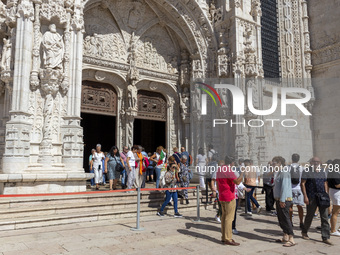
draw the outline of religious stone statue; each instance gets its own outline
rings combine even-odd
[[[130,110],[137,110],[137,87],[133,85],[128,85],[127,92],[127,97],[128,101],[127,108]]]
[[[12,45],[10,39],[8,39],[4,38],[3,41],[4,43],[2,51],[1,68],[2,71],[7,71],[11,69],[10,67],[11,63],[11,57]]]
[[[49,31],[47,31],[44,35],[42,40],[43,52],[43,60],[44,66],[45,68],[54,69],[62,69],[62,63],[64,55],[64,45],[62,37],[57,31],[56,26],[55,24],[51,24],[49,27]]]
[[[183,120],[185,120],[187,118],[189,109],[190,107],[190,94],[188,90],[188,88],[184,88],[184,89],[183,93],[179,94],[180,98],[180,105],[182,112],[182,114],[181,115]]]

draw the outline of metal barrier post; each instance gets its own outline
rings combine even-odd
[[[201,221],[200,218],[200,186],[198,185],[196,186],[197,200],[197,220],[196,218],[195,222],[199,222]]]
[[[133,228],[130,230],[135,231],[143,231],[144,229],[145,228],[140,228],[140,204],[141,192],[141,188],[139,187],[135,190],[137,190],[137,215],[136,224],[136,228]]]
[[[245,212],[239,215],[244,216],[249,216],[248,213],[247,197],[248,193],[247,195],[247,191],[245,191]]]

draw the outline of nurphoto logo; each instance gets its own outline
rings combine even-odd
[[[208,114],[208,105],[207,107],[208,95],[214,103],[215,107],[223,107],[222,96],[216,90],[225,90],[229,91],[231,97],[232,115],[235,116],[243,116],[248,113],[250,113],[254,116],[269,116],[275,113],[278,108],[280,98],[281,116],[287,116],[287,105],[295,106],[297,110],[301,111],[303,115],[308,116],[312,115],[310,111],[303,105],[310,101],[312,97],[311,93],[308,89],[293,87],[284,87],[272,86],[272,91],[271,95],[272,99],[272,103],[270,109],[257,109],[254,103],[254,91],[253,87],[248,87],[246,90],[246,95],[238,86],[230,84],[216,84],[212,85],[202,82],[194,82],[194,88],[202,91],[201,97],[200,112],[203,116]],[[295,127],[298,125],[298,121],[294,119],[286,119],[282,120],[278,119],[268,119],[255,118],[247,121],[244,119],[240,122],[236,122],[231,119],[213,119],[213,128],[217,125],[225,125],[229,123],[231,127],[234,125],[240,125],[252,127],[260,127],[264,126],[266,122],[271,124],[273,128],[276,122],[280,122],[283,127]]]

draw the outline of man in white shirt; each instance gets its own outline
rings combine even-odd
[[[129,152],[128,150],[127,157],[127,169],[126,169],[128,177],[127,185],[127,189],[131,189],[136,179],[135,162],[136,159],[135,158],[134,154],[136,153],[137,147],[135,146],[133,146]]]

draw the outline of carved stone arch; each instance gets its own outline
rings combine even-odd
[[[167,83],[163,81],[151,80],[146,79],[139,81],[136,85],[138,90],[149,90],[153,92],[156,92],[162,94],[166,99],[170,94],[170,96],[175,98],[176,99],[178,98],[178,94],[177,89],[175,84]]]
[[[117,93],[118,99],[122,98],[124,95],[124,90],[126,87],[126,83],[127,85],[125,78],[122,74],[115,73],[114,71],[110,72],[106,72],[101,70],[97,70],[92,68],[88,69],[83,69],[83,75],[82,79],[85,80],[110,84],[113,87]],[[99,74],[103,74],[101,79],[98,76]]]

